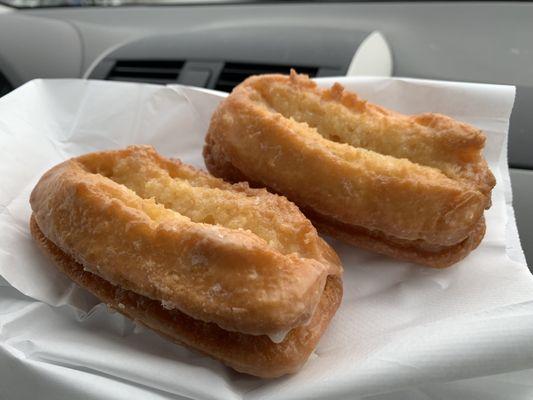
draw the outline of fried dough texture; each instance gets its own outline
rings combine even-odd
[[[324,232],[361,247],[394,257],[438,268],[447,267],[462,259],[480,243],[485,231],[484,210],[490,206],[490,196],[495,180],[482,155],[485,137],[480,130],[440,114],[403,115],[359,99],[356,94],[347,92],[338,83],[329,89],[320,89],[306,76],[292,72],[290,76],[278,75],[262,75],[250,77],[238,86],[219,106],[213,115],[206,139],[204,158],[209,171],[214,175],[233,182],[247,181],[254,186],[263,186],[294,201]]]
[[[294,372],[302,365],[313,350],[339,305],[342,294],[340,261],[334,251],[317,235],[316,230],[294,204],[265,190],[251,189],[245,184],[232,185],[179,162],[163,158],[149,146],[131,146],[124,150],[93,153],[65,161],[45,173],[32,192],[30,200],[33,212],[31,224],[32,234],[41,248],[67,276],[122,313],[179,342],[190,346],[220,360],[239,371],[265,377],[272,377]],[[272,338],[282,335],[283,341],[275,344]]]

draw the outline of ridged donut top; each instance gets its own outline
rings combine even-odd
[[[31,194],[30,202],[40,229],[48,238],[92,272],[114,284],[147,297],[161,301],[165,307],[175,308],[199,320],[216,323],[224,329],[251,334],[278,334],[305,323],[311,316],[320,298],[328,275],[341,273],[340,263],[335,253],[317,234],[313,226],[294,205],[285,199],[262,190],[251,189],[245,184],[231,185],[182,163],[162,158],[149,146],[132,146],[124,150],[94,153],[69,160],[53,168],[43,176]]]
[[[345,92],[341,85],[336,84],[330,89],[319,89],[308,77],[293,72],[289,75],[262,75],[249,78],[241,84],[222,102],[212,118],[209,135],[230,163],[250,179],[282,193],[299,205],[339,222],[382,232],[400,239],[421,240],[437,245],[451,245],[462,241],[475,226],[490,203],[490,193],[495,181],[482,155],[485,137],[478,129],[440,114],[403,115],[359,99],[356,94]]]

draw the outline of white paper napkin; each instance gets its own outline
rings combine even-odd
[[[95,298],[63,277],[40,253],[29,236],[29,193],[44,171],[67,158],[95,150],[118,148],[137,143],[153,144],[160,153],[203,167],[201,150],[210,115],[223,95],[217,92],[188,88],[77,80],[40,80],[31,82],[0,99],[0,275],[6,280],[0,288],[0,398],[57,398],[156,399],[179,398],[210,399],[253,399],[368,398],[379,399],[471,398],[492,399],[503,386],[517,395],[533,394],[525,382],[533,376],[528,369],[533,369],[533,280],[525,264],[518,239],[512,208],[506,153],[508,123],[514,97],[514,88],[504,86],[383,78],[338,78],[347,88],[357,91],[362,97],[405,113],[440,112],[482,128],[487,135],[486,156],[497,180],[491,209],[486,212],[487,234],[479,248],[456,266],[443,270],[432,270],[390,259],[332,241],[345,266],[343,304],[315,352],[301,372],[292,376],[269,381],[241,375],[202,355],[173,344],[117,314],[110,314]],[[485,376],[498,375],[499,385]],[[320,80],[320,84],[329,85],[330,80]]]

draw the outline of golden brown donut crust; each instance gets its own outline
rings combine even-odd
[[[329,221],[318,216],[313,217],[309,215],[316,227],[322,232],[364,249],[405,261],[408,261],[429,266],[433,268],[445,268],[454,264],[465,257],[474,249],[479,245],[485,233],[486,228],[483,216],[471,233],[463,241],[451,246],[429,246],[422,241],[418,242],[403,241],[393,238],[388,237],[379,232],[374,232],[368,231],[363,228],[344,225],[333,221]]]
[[[177,309],[195,319],[216,324],[226,330],[255,335],[276,335],[306,323],[319,303],[328,275],[341,275],[340,261],[333,251],[317,234],[315,229],[293,204],[282,197],[241,185],[231,185],[178,162],[165,159],[148,146],[133,146],[123,150],[95,153],[72,159],[58,165],[45,173],[32,192],[30,202],[38,225],[46,237],[85,268],[114,285],[160,302],[167,308]]]
[[[31,234],[40,248],[62,272],[79,285],[88,290],[117,311],[143,324],[175,342],[189,346],[218,360],[238,371],[265,378],[271,378],[295,372],[300,369],[314,349],[340,304],[342,296],[342,286],[340,277],[329,275],[319,303],[311,319],[307,325],[296,328],[289,332],[283,342],[275,344],[266,336],[255,336],[223,330],[215,324],[197,320],[177,310],[169,310],[164,308],[159,301],[153,300],[112,284],[87,270],[46,238],[37,224],[33,214],[30,223]]]
[[[267,75],[251,77],[237,87],[219,106],[212,118],[204,149],[204,158],[210,173],[233,182],[244,180],[285,195],[301,207],[313,220],[313,215],[321,215],[321,227],[328,226],[327,232],[348,242],[363,244],[365,248],[435,267],[448,266],[467,255],[480,241],[484,233],[483,210],[490,205],[490,191],[496,182],[481,154],[485,139],[481,131],[442,115],[434,114],[406,116],[363,101],[336,84],[331,89],[321,90],[305,76],[293,74],[289,77],[281,75]]]

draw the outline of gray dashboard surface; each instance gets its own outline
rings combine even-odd
[[[533,175],[526,169],[533,169],[533,134],[529,131],[533,123],[533,72],[533,3],[521,2],[343,2],[339,3],[308,4],[304,3],[189,6],[34,9],[0,14],[0,69],[15,87],[36,77],[84,77],[108,55],[135,41],[149,42],[156,36],[189,36],[197,33],[217,35],[225,31],[235,32],[230,36],[217,38],[218,52],[222,54],[225,45],[240,46],[251,61],[260,60],[263,46],[283,47],[287,57],[305,52],[314,52],[312,59],[327,59],[331,54],[312,33],[320,31],[324,39],[330,35],[358,39],[354,32],[380,30],[386,37],[393,51],[395,76],[510,84],[517,85],[517,99],[511,122],[509,160],[512,167],[523,168],[512,170],[512,177],[517,218],[523,244],[532,265],[533,249],[533,220],[530,216]],[[249,46],[250,39],[261,30],[264,43],[260,46]],[[169,57],[180,58],[179,46],[170,49]],[[148,57],[151,49],[148,45],[138,58]],[[293,46],[287,46],[283,36],[292,37]],[[317,46],[308,47],[312,37]]]
[[[511,169],[510,172],[513,191],[513,203],[515,211],[515,215],[517,226],[519,232],[523,250],[531,270],[533,271],[532,267],[533,253],[533,243],[532,210],[533,188],[533,171],[529,170]]]
[[[322,31],[324,36],[343,34],[348,38],[354,30],[367,31],[378,29],[384,33],[392,48],[394,59],[394,75],[398,76],[510,84],[518,86],[518,100],[513,114],[510,143],[510,165],[523,168],[533,168],[533,158],[528,150],[533,149],[533,136],[526,133],[533,124],[533,114],[529,112],[533,91],[533,23],[533,4],[514,2],[413,2],[386,3],[382,2],[355,2],[348,3],[245,4],[182,6],[98,8],[62,8],[26,10],[17,14],[50,19],[78,32],[80,44],[62,43],[60,47],[65,54],[69,48],[74,54],[77,45],[81,47],[82,55],[81,71],[87,72],[106,54],[126,43],[155,35],[176,34],[189,34],[193,32],[216,33],[229,27],[236,32],[240,30],[242,35],[227,36],[225,40],[240,42],[251,58],[261,57],[261,45],[249,50],[246,44],[257,30],[264,30],[272,36],[270,46],[283,46],[283,40],[276,33],[284,31],[287,37],[307,29],[311,38],[315,32]],[[35,64],[23,46],[18,50],[3,54],[6,40],[4,23],[0,20],[0,61],[18,55],[22,59],[26,53],[25,71],[15,74],[16,84],[36,76],[58,76],[58,69]],[[79,66],[71,65],[65,60],[60,65],[64,76],[80,76]],[[30,45],[35,46],[35,37],[48,37],[43,35],[25,34]],[[328,53],[317,42],[316,51],[327,60]],[[292,46],[286,53],[301,53],[299,46]],[[71,41],[77,40],[74,34],[70,33]],[[69,59],[79,60],[77,53]],[[59,38],[69,34],[55,34]]]

